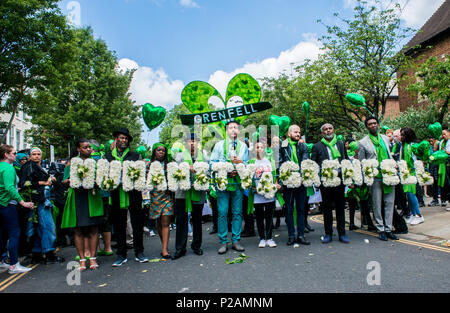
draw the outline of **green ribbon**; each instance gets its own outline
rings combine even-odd
[[[332,141],[330,142],[329,142],[324,138],[321,139],[321,142],[328,147],[331,151],[331,153],[333,160],[335,160],[341,157],[341,155],[339,151],[335,146],[337,142],[337,138],[335,134],[334,133]]]
[[[128,146],[123,152],[121,157],[119,157],[117,152],[117,148],[114,148],[111,153],[114,158],[122,163],[123,163],[123,161],[125,157],[129,151],[129,150]]]
[[[438,172],[438,187],[439,185],[442,189],[443,188],[445,184],[446,172],[446,164],[444,163],[440,164],[439,163]],[[441,142],[441,146],[440,150],[445,150],[447,140],[442,140]]]
[[[377,137],[376,137],[369,133],[369,137],[374,145],[376,149],[377,156],[379,165],[381,164],[382,160],[388,159],[388,151],[385,144],[383,139],[381,138],[380,134],[377,134]],[[388,186],[384,184],[383,185],[383,190],[384,194],[387,194],[392,192],[393,188],[392,186]],[[382,177],[381,169],[376,177],[377,178],[381,179]]]
[[[299,143],[294,141],[289,137],[288,136],[288,141],[292,151],[291,156],[291,160],[293,160],[296,164],[300,164],[299,163],[297,155],[296,145]]]

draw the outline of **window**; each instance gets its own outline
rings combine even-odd
[[[15,135],[14,130],[15,132],[14,126],[11,126],[10,130],[9,131],[9,145],[13,146],[14,144],[14,133]]]
[[[22,150],[21,149],[21,132],[20,130],[16,130],[16,151]]]

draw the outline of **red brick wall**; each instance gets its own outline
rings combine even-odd
[[[430,57],[435,56],[439,59],[444,55],[450,55],[450,37],[448,33],[437,38],[432,42],[426,45],[428,46],[432,46],[432,48],[422,51],[413,56],[415,64],[419,65],[425,62]],[[420,106],[425,106],[429,104],[429,101],[420,99],[415,95],[405,90],[408,83],[404,82],[400,82],[398,87],[399,101],[399,112],[405,111],[408,107],[413,106],[417,107]],[[410,79],[415,79],[414,71],[410,70],[407,74]],[[403,73],[397,73],[399,78]]]

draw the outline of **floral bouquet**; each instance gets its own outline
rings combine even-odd
[[[83,161],[80,157],[76,157],[71,159],[70,178],[70,187],[76,189],[82,187],[85,189],[93,189],[95,184],[95,180],[96,164],[95,160],[91,159],[87,159]]]
[[[209,181],[210,179],[208,175],[209,165],[208,163],[204,162],[195,162],[193,166],[194,170],[194,180],[193,187],[194,185],[194,190],[199,191],[208,191],[209,189]]]
[[[321,177],[322,182],[324,187],[336,187],[340,185],[341,184],[341,180],[338,175],[338,170],[340,167],[339,161],[337,160],[324,160],[322,164]]]
[[[363,179],[361,169],[361,163],[356,159],[353,160],[353,162],[349,160],[344,159],[341,163],[342,174],[343,184],[347,186],[356,185],[361,186],[363,183]]]
[[[264,172],[262,175],[260,180],[256,189],[258,194],[263,196],[267,199],[273,199],[275,196],[277,190],[276,186],[273,181],[273,178],[272,173],[268,172]]]
[[[122,182],[123,190],[126,192],[133,190],[142,191],[145,189],[146,185],[145,172],[146,166],[144,161],[139,160],[139,161],[123,161],[123,167]]]
[[[244,190],[245,189],[251,188],[252,184],[252,179],[254,175],[256,170],[256,166],[253,164],[246,165],[242,163],[240,163],[236,165],[236,169],[241,180],[241,186]]]
[[[97,161],[96,183],[101,189],[106,191],[110,191],[118,187],[120,183],[121,171],[121,163],[118,161],[112,161],[111,163],[104,159],[101,159]]]
[[[187,162],[183,162],[179,164],[175,162],[170,162],[167,166],[168,189],[173,192],[175,192],[179,189],[185,191],[191,189],[190,176],[190,166]]]
[[[429,173],[425,171],[424,166],[422,161],[418,160],[417,159],[414,163],[414,165],[416,172],[416,176],[420,186],[431,185],[434,183],[434,180],[433,176]]]
[[[234,167],[231,163],[227,162],[216,162],[212,164],[212,171],[217,173],[215,177],[215,181],[217,185],[217,189],[221,191],[227,190],[226,189],[228,185],[228,179],[227,177],[228,173],[233,171]]]
[[[163,167],[159,161],[155,161],[151,163],[149,172],[147,178],[147,189],[152,190],[156,188],[159,191],[163,191],[167,190],[167,183]]]
[[[400,179],[397,173],[397,169],[396,168],[397,164],[395,160],[391,159],[386,159],[381,162],[380,167],[384,184],[388,186],[394,186],[399,184],[400,183]]]
[[[310,187],[314,186],[319,187],[321,184],[320,178],[319,176],[320,168],[317,163],[311,160],[305,160],[301,162],[301,170],[302,182],[305,187]]]
[[[374,159],[365,159],[360,163],[362,163],[362,167],[364,178],[364,182],[369,186],[373,185],[374,179],[378,174],[379,173],[378,168],[378,160]]]
[[[410,171],[405,160],[400,160],[397,164],[399,165],[398,166],[400,174],[400,180],[401,184],[406,185],[414,185],[417,183],[417,179],[415,176],[411,175]]]
[[[280,168],[280,174],[279,178],[287,188],[295,188],[300,187],[301,183],[302,183],[301,179],[301,175],[299,172],[299,165],[292,161],[288,161],[288,162],[283,163]]]

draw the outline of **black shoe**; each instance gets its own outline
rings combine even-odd
[[[371,225],[368,226],[368,231],[374,231],[372,232],[377,231],[377,228],[375,226]]]
[[[172,258],[174,260],[175,260],[182,257],[186,254],[186,250],[180,250],[182,251],[177,251]]]
[[[192,249],[194,254],[199,255],[203,255],[203,250],[200,248],[196,249]]]
[[[358,230],[359,228],[355,225],[354,224],[350,224],[349,226],[349,230]]]
[[[210,232],[209,234],[216,234],[218,232],[217,228],[214,228],[213,226],[213,228]]]
[[[56,263],[61,263],[65,261],[66,260],[62,257],[56,256],[57,255],[53,252],[48,252],[50,253],[46,253],[46,260],[45,258],[46,263],[51,263],[49,264]]]
[[[419,206],[420,208],[425,207],[425,203],[421,202],[420,204],[419,202]]]
[[[386,235],[386,237],[392,240],[399,240],[399,238],[397,236],[390,232],[387,232]]]
[[[305,231],[308,230],[309,232],[313,232],[314,230],[309,224],[305,224]]]
[[[287,243],[285,243],[289,246],[293,245],[295,243],[295,239],[293,238],[289,238]]]
[[[40,253],[32,253],[31,264],[40,264],[43,260],[42,254]]]
[[[304,233],[309,233],[310,232],[305,226]]]
[[[296,242],[303,245],[310,245],[310,242],[306,240],[307,239],[303,236],[301,236],[297,238]]]
[[[161,257],[164,259],[172,259],[173,258],[170,254],[164,255],[161,253]]]
[[[436,200],[434,200],[427,206],[431,207],[435,206],[439,206],[439,202]]]
[[[241,237],[252,237],[256,236],[255,232],[253,231],[244,231],[241,235]]]
[[[388,241],[387,236],[385,232],[380,232],[378,238],[383,241]]]

